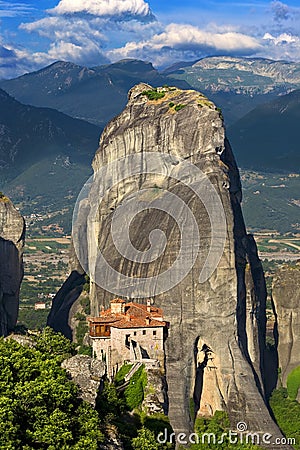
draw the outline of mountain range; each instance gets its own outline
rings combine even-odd
[[[199,61],[188,63],[177,63],[163,72],[172,79],[184,80],[195,89],[202,91],[222,109],[226,124],[230,125],[261,103],[264,103],[278,96],[286,94],[295,89],[300,88],[300,63],[294,63],[283,61],[277,61],[261,58],[241,58],[225,56],[211,57],[204,58]]]
[[[59,216],[59,223],[70,223],[70,216],[75,199],[81,187],[91,172],[91,161],[98,144],[100,133],[109,120],[120,112],[126,103],[129,88],[142,81],[154,85],[176,85],[184,89],[195,88],[203,92],[221,108],[230,141],[240,167],[256,171],[276,172],[280,180],[280,173],[299,172],[299,153],[297,131],[300,113],[300,64],[260,59],[213,57],[190,63],[177,63],[162,73],[153,68],[152,64],[137,60],[122,60],[117,63],[91,68],[82,67],[68,62],[57,62],[36,72],[30,73],[14,79],[0,81],[0,112],[0,189],[7,193],[22,210],[23,214],[42,212],[46,216],[45,223],[53,221],[52,213]],[[282,231],[290,229],[289,223],[294,223],[298,211],[295,184],[291,188],[281,191],[281,202],[290,205],[286,212],[293,210],[292,217],[279,225]],[[251,188],[245,192],[245,204],[248,209],[260,211],[256,220],[251,221],[251,226],[260,225],[263,208],[259,207],[260,197],[253,195]],[[275,226],[276,218],[271,217],[269,227]],[[275,191],[271,187],[266,197]]]
[[[191,87],[204,93],[222,109],[227,126],[232,124],[258,105],[300,87],[300,63],[293,63],[263,59],[238,58],[226,57],[208,57],[195,62],[177,63],[160,74],[149,62],[127,59],[111,64],[90,68],[81,66],[68,62],[59,61],[38,71],[30,73],[14,79],[0,81],[0,87],[21,102],[35,106],[50,107],[69,115],[104,127],[108,121],[120,112],[126,103],[129,89],[140,82],[148,83],[153,86],[174,85],[180,88],[187,89]]]
[[[161,86],[170,82],[169,78],[161,74],[153,68],[152,64],[137,60],[123,60],[113,64],[90,68],[82,67],[72,63],[60,61],[38,71],[24,75],[15,79],[0,81],[0,87],[21,102],[35,106],[50,107],[76,118],[84,120],[102,127],[123,109],[127,101],[128,91],[136,84],[143,82],[156,86]],[[179,87],[189,88],[188,84],[182,79],[175,82]]]

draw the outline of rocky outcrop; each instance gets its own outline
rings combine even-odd
[[[272,294],[276,315],[276,335],[278,338],[278,353],[280,373],[280,381],[286,386],[287,377],[294,368],[300,366],[300,264],[298,263],[295,267],[289,266],[284,266],[277,271],[273,281]]]
[[[14,328],[17,321],[19,305],[19,295],[20,287],[23,276],[23,250],[25,235],[25,223],[23,218],[8,198],[1,194],[0,197],[0,335],[5,336],[9,334]]]
[[[78,251],[84,266],[88,260],[91,277],[91,313],[96,316],[116,294],[134,298],[154,298],[155,304],[163,309],[165,318],[170,324],[165,346],[165,359],[170,421],[176,433],[192,431],[195,417],[189,408],[192,401],[198,414],[212,415],[218,409],[227,410],[233,427],[240,421],[246,422],[249,430],[272,433],[274,437],[281,434],[270,416],[263,397],[263,371],[265,336],[265,287],[263,273],[253,237],[247,236],[241,210],[241,187],[239,173],[229,144],[226,138],[220,111],[207,99],[196,91],[183,91],[173,88],[161,88],[155,94],[150,86],[141,83],[130,91],[128,104],[123,112],[108,124],[101,138],[100,145],[93,162],[95,175],[88,201],[83,202],[87,234],[81,237]],[[158,168],[162,154],[167,155],[163,160],[164,171],[154,176],[146,151],[155,155]],[[165,233],[163,251],[149,254],[149,249],[159,241],[158,229]],[[115,246],[122,247],[123,255],[134,247],[140,252],[136,258],[121,257]],[[125,221],[118,223],[116,239],[112,240],[111,231],[123,210]],[[185,247],[180,266],[175,270],[173,266],[177,260],[184,242]],[[125,157],[128,161],[124,170],[112,162]],[[197,223],[197,228],[187,219],[186,204]],[[218,202],[203,179],[208,179],[217,194]],[[180,276],[189,260],[194,261],[184,277]],[[161,273],[171,274],[164,284],[159,282]],[[103,192],[106,177],[110,179],[108,192]],[[111,283],[105,284],[110,278],[110,265],[115,271]],[[222,238],[222,222],[225,217],[226,223],[225,232]],[[201,199],[194,193],[201,186]],[[197,248],[197,229],[201,239]],[[85,228],[80,222],[79,233]],[[96,182],[100,172],[101,183]],[[141,253],[148,254],[143,261]],[[221,249],[220,258],[214,259]],[[154,284],[148,283],[148,279],[155,280]],[[191,167],[185,172],[187,162]],[[127,227],[130,239],[126,239]],[[179,206],[171,208],[178,201]]]
[[[156,413],[165,414],[168,412],[167,389],[165,378],[165,376],[163,376],[160,368],[155,369],[153,368],[147,368],[146,364],[147,378],[147,384],[144,393],[144,399],[142,404],[142,408],[148,416]]]
[[[27,335],[24,335],[12,333],[13,334],[11,334],[5,338],[6,340],[11,339],[23,346],[28,346],[26,347],[32,348],[36,347],[36,343],[34,339],[31,337]]]
[[[105,375],[105,364],[101,361],[93,359],[86,355],[76,355],[62,362],[62,367],[66,369],[72,381],[79,386],[80,390],[79,396],[84,400],[95,406],[96,400],[102,377]]]

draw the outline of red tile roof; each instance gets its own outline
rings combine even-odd
[[[90,323],[105,324],[115,328],[134,328],[157,327],[162,327],[166,326],[166,322],[159,320],[155,320],[158,318],[163,319],[163,310],[157,307],[151,306],[149,312],[149,306],[143,304],[139,304],[132,302],[130,302],[125,304],[125,313],[112,313],[110,308],[101,312],[99,317],[92,317],[88,319]],[[114,303],[123,303],[124,301],[120,299],[116,299],[111,302]]]
[[[111,325],[112,327],[117,328],[123,329],[124,328],[144,328],[159,327],[163,327],[167,324],[164,322],[151,319],[147,322],[146,319],[131,317],[130,321],[125,319],[117,321]]]

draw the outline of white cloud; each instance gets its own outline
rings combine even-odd
[[[9,2],[4,0],[0,0],[0,17],[11,17],[24,16],[32,13],[35,9],[34,7],[24,3],[13,2]]]
[[[29,33],[37,33],[42,39],[43,50],[36,51],[36,39],[32,38],[33,46],[31,53],[18,50],[18,46],[10,47],[6,45],[0,54],[5,68],[6,61],[13,66],[15,60],[17,73],[27,65],[28,70],[35,69],[58,60],[69,60],[81,65],[93,66],[125,58],[138,58],[153,62],[158,67],[169,65],[177,61],[195,60],[208,55],[230,54],[237,56],[251,55],[274,58],[300,60],[300,47],[298,33],[299,28],[300,8],[292,8],[277,0],[264,4],[264,18],[250,24],[220,22],[216,16],[211,22],[205,22],[200,26],[182,23],[185,19],[178,17],[178,23],[165,24],[156,20],[151,11],[148,0],[57,0],[57,6],[45,13],[44,18],[20,25],[20,29]],[[8,7],[8,1],[0,0],[0,8],[5,5],[7,10],[14,14],[24,8],[24,3],[11,3],[14,7]],[[20,57],[20,64],[16,61]]]
[[[232,31],[222,32],[224,33],[207,31],[191,25],[170,24],[165,29],[165,31],[154,35],[150,39],[138,42],[129,42],[123,47],[108,52],[108,56],[114,60],[127,57],[135,57],[151,59],[158,65],[165,64],[172,57],[173,60],[198,58],[205,55],[214,53],[223,54],[251,54],[260,49],[261,45],[256,38],[240,33]]]
[[[293,61],[300,61],[300,37],[289,33],[282,33],[277,35],[277,36],[271,33],[266,33],[263,37],[264,45],[264,56],[274,59],[283,59]]]
[[[299,43],[300,41],[299,37],[297,36],[293,36],[287,33],[283,33],[276,37],[272,35],[269,33],[265,33],[263,39],[267,41],[271,41],[276,45],[288,44],[295,43]]]
[[[0,79],[4,79],[14,77],[20,75],[29,70],[35,70],[36,68],[35,64],[30,54],[26,50],[18,48],[10,44],[5,43],[2,37],[0,35]]]
[[[103,45],[107,39],[101,28],[105,27],[107,20],[95,17],[89,21],[79,17],[73,17],[68,20],[64,17],[58,16],[51,16],[31,23],[21,24],[20,28],[28,32],[36,32],[42,37],[47,38],[51,41],[49,48],[46,52],[33,53],[33,58],[41,64],[45,64],[60,60],[70,61],[84,65],[99,65],[110,61],[104,56]]]
[[[22,23],[19,28],[30,33],[36,33],[40,36],[49,40],[49,46],[46,51],[33,54],[33,59],[45,64],[58,60],[69,60],[78,64],[87,65],[98,65],[110,62],[103,50],[114,42],[122,43],[130,40],[139,39],[142,34],[146,38],[151,36],[159,29],[158,22],[154,20],[148,4],[141,0],[86,0],[80,1],[61,0],[55,8],[45,17],[30,23]],[[125,12],[130,15],[125,17],[120,14]]]
[[[148,3],[143,0],[61,0],[56,7],[48,11],[55,14],[63,14],[86,13],[98,16],[118,16],[128,14],[135,16],[149,16],[152,14]]]
[[[67,40],[71,39],[79,41],[88,37],[92,37],[96,40],[101,41],[106,40],[105,34],[101,33],[100,28],[104,26],[105,21],[102,19],[95,18],[89,21],[82,18],[76,17],[67,20],[63,17],[52,16],[41,19],[31,23],[22,23],[19,28],[31,32],[37,32],[41,37],[46,37],[52,40],[54,39],[61,40]]]

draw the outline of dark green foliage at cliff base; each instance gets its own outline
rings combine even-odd
[[[103,419],[105,423],[113,422],[116,420],[124,413],[125,409],[124,401],[122,401],[118,393],[115,384],[105,380],[101,389],[101,393],[97,396],[96,408],[100,415]]]
[[[42,354],[49,355],[57,361],[61,362],[65,359],[76,354],[75,345],[70,340],[66,338],[60,333],[54,332],[51,327],[46,327],[40,335],[36,339],[36,344],[35,349],[41,352]]]
[[[296,450],[300,450],[300,404],[295,400],[289,400],[287,391],[284,387],[279,389],[274,391],[270,399],[270,405],[278,425],[282,431],[284,435],[288,438],[295,438],[296,442],[293,446]]]
[[[223,433],[227,433],[231,429],[229,420],[228,416],[225,412],[221,411],[216,411],[213,417],[208,418],[204,417],[196,419],[195,426],[195,432],[198,434],[200,442],[199,444],[193,444],[189,447],[194,450],[220,449],[229,450],[242,450],[246,449],[253,450],[257,450],[261,447],[252,444],[230,443],[229,437],[224,437],[224,442],[220,443],[216,442],[216,443],[211,442],[206,438],[204,443],[202,443],[202,438],[205,433],[213,433],[217,441],[221,439]]]
[[[289,399],[294,400],[296,400],[300,386],[300,366],[298,366],[298,367],[291,371],[287,378],[287,388]]]
[[[168,443],[164,444],[160,444],[156,441],[157,435],[167,429],[169,436],[173,431],[170,425],[168,417],[163,414],[154,414],[148,417],[140,408],[143,398],[146,380],[146,372],[143,366],[134,374],[126,390],[122,392],[118,391],[118,387],[124,383],[124,378],[132,366],[129,364],[124,364],[115,377],[113,384],[105,380],[100,393],[98,396],[96,408],[104,422],[108,427],[112,423],[117,429],[125,450],[147,449],[170,450],[174,449],[174,445]],[[136,398],[135,401],[132,400],[135,394]],[[132,410],[133,406],[135,409],[134,413]]]
[[[144,427],[142,427],[138,432],[138,433],[137,437],[132,439],[132,446],[134,450],[158,450],[161,448],[160,447],[153,432],[148,429]]]
[[[91,406],[78,398],[78,388],[68,378],[65,370],[60,365],[63,359],[74,354],[74,347],[67,339],[47,328],[40,336],[36,337],[36,348],[31,348],[21,345],[10,339],[6,341],[0,338],[0,431],[1,435],[0,444],[0,450],[30,450],[34,449],[65,450],[97,450],[104,438],[100,430],[100,422],[98,414]]]

